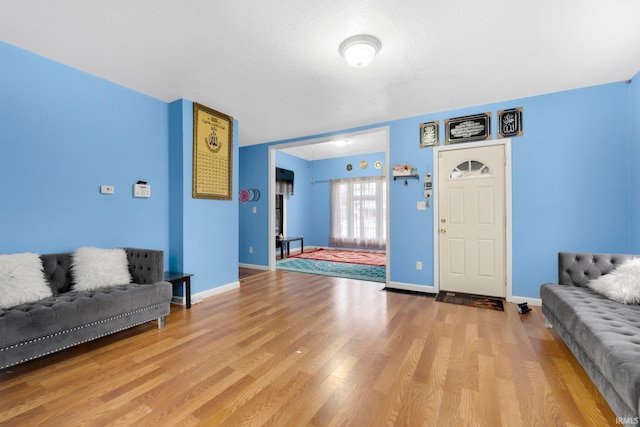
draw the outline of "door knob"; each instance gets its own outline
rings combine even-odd
[[[441,228],[440,231],[442,233],[446,233],[446,228]]]

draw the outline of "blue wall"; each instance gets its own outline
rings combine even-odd
[[[117,247],[128,246],[165,250],[165,267],[194,273],[191,292],[196,293],[237,282],[238,246],[238,121],[234,122],[233,185],[231,202],[191,198],[192,130],[192,102],[181,100],[169,104],[6,44],[0,43],[0,205],[0,254],[28,251],[42,253],[72,251],[81,246]],[[132,186],[139,180],[147,181],[152,187],[151,198],[132,198]],[[115,195],[101,195],[98,189],[104,184],[115,186]]]
[[[310,187],[310,203],[308,212],[312,227],[310,231],[308,240],[310,245],[325,247],[329,247],[330,225],[331,218],[330,211],[330,184],[329,180],[334,179],[352,178],[366,176],[381,176],[385,168],[375,169],[374,164],[377,160],[385,163],[386,154],[382,152],[369,154],[313,161],[311,165],[313,177],[313,183]],[[362,170],[359,166],[361,160],[367,160],[368,167]],[[353,168],[350,172],[346,168],[346,164],[351,164]],[[304,243],[307,244],[307,238]]]
[[[310,162],[283,152],[278,151],[276,154],[276,167],[294,171],[294,195],[285,196],[287,209],[285,214],[287,236],[301,236],[305,237],[305,245],[312,244],[308,238],[310,231],[310,219],[309,215],[310,197]],[[300,248],[300,241],[290,243],[291,248]],[[268,198],[268,193],[264,195]]]
[[[629,193],[632,204],[632,210],[633,214],[631,231],[632,241],[631,253],[640,253],[640,197],[638,197],[640,186],[640,173],[638,173],[634,160],[640,159],[640,82],[637,81],[640,79],[640,72],[634,76],[630,87],[630,141],[629,141],[631,153],[630,157],[631,161],[630,168],[630,184]]]
[[[196,293],[236,282],[238,277],[238,204],[237,200],[239,168],[238,156],[238,122],[234,120],[233,133],[233,153],[232,200],[196,199],[192,197],[193,151],[193,101],[179,100],[170,104],[170,175],[171,179],[170,244],[170,269],[192,273],[195,277],[191,278],[192,292]],[[182,295],[182,289],[176,286],[175,292]]]
[[[327,247],[330,223],[329,186],[328,180],[352,177],[380,175],[383,170],[378,170],[373,167],[376,160],[385,161],[385,153],[378,153],[314,161],[308,161],[276,150],[276,166],[295,171],[295,187],[293,196],[288,197],[287,231],[290,236],[304,236],[305,246],[318,246]],[[268,144],[241,147],[240,166],[242,172],[240,178],[240,188],[257,188],[262,195],[257,202],[248,202],[240,205],[240,223],[239,240],[240,252],[239,261],[244,264],[268,266],[268,247],[262,242],[273,237],[268,231],[268,166],[265,160],[268,156]],[[367,160],[369,165],[367,169],[361,169],[357,166],[361,160]],[[346,166],[350,162],[353,166],[352,172],[347,171]],[[299,247],[299,242],[291,242],[291,248]],[[248,247],[253,247],[253,253],[249,252]],[[255,206],[256,214],[252,213]]]
[[[444,119],[482,112],[492,112],[492,135],[495,140],[497,133],[496,114],[498,110],[520,106],[524,108],[524,135],[512,139],[513,193],[513,296],[538,298],[540,283],[557,281],[557,251],[566,250],[608,252],[628,252],[638,245],[637,233],[629,233],[634,217],[630,193],[632,189],[630,173],[632,158],[637,158],[638,148],[631,149],[631,116],[629,99],[635,99],[637,117],[638,94],[632,86],[623,82],[431,114],[321,135],[242,148],[239,155],[251,158],[245,163],[243,158],[240,163],[251,170],[244,181],[249,188],[255,182],[266,181],[267,146],[386,126],[390,129],[390,164],[410,163],[417,167],[420,175],[433,171],[433,148],[420,149],[417,140],[419,123],[437,120],[441,123],[440,139],[444,139]],[[433,285],[433,210],[417,211],[415,202],[423,200],[421,183],[414,181],[405,186],[397,182],[390,184],[391,221],[390,252],[391,282],[428,286]],[[254,247],[266,245],[260,241],[259,214],[240,224],[255,231]],[[416,261],[423,261],[423,271],[414,270]],[[263,265],[269,264],[265,255]],[[638,139],[637,128],[634,135]]]
[[[239,167],[241,171],[239,184],[241,189],[258,189],[262,196],[255,202],[240,203],[239,210],[239,262],[246,264],[268,266],[269,262],[269,249],[268,244],[273,241],[275,230],[271,231],[268,225],[268,145],[261,144],[240,148]],[[249,247],[253,247],[253,252],[249,254]],[[253,214],[253,208],[257,210]]]
[[[0,42],[0,203],[0,253],[69,251],[83,245],[148,247],[165,250],[167,265],[195,271],[194,292],[237,281],[238,254],[242,251],[242,262],[268,266],[268,246],[271,234],[268,228],[268,144],[238,149],[238,125],[235,121],[233,201],[192,200],[190,187],[191,125],[191,101],[180,100],[172,105]],[[513,139],[513,295],[537,298],[540,283],[556,280],[556,252],[563,250],[610,252],[640,252],[640,204],[635,196],[638,179],[634,162],[640,156],[640,91],[636,82],[611,84],[438,113],[296,139],[295,141],[388,126],[390,138],[390,165],[408,162],[417,166],[421,175],[433,169],[432,148],[420,149],[417,142],[418,123],[487,111],[494,113],[492,135],[496,136],[495,111],[516,106],[524,107],[524,136]],[[391,282],[433,286],[433,211],[416,211],[415,202],[424,200],[419,182],[390,183],[391,225]],[[257,202],[237,206],[238,168],[242,168],[241,188],[258,188],[264,196]],[[151,199],[132,198],[132,185],[142,179],[152,185]],[[115,195],[99,194],[100,184],[115,185]],[[309,239],[314,239],[315,212],[308,216]],[[415,271],[415,261],[423,261],[424,270]],[[308,205],[316,202],[310,188]]]
[[[129,246],[168,250],[168,108],[166,103],[0,42],[0,183],[0,253],[29,251],[42,253],[69,251],[85,245],[106,247]],[[147,181],[153,187],[149,199],[132,198],[132,186],[139,180]],[[115,195],[102,195],[99,191],[102,184],[115,186]]]
[[[557,282],[557,251],[613,252],[629,252],[631,248],[631,207],[628,195],[630,158],[629,145],[628,85],[623,82],[525,99],[522,103],[525,109],[525,136],[513,139],[513,249],[514,295],[537,296],[541,282]]]

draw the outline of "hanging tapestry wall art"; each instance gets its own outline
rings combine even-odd
[[[228,200],[232,200],[232,166],[233,144],[233,118],[200,104],[194,103],[193,108],[193,198]]]

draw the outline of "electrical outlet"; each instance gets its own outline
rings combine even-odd
[[[253,247],[250,246],[249,249],[249,253],[252,254],[253,252]]]
[[[418,261],[416,263],[416,270],[422,270],[422,262]]]
[[[252,210],[253,214],[256,214],[257,212],[257,207],[255,206],[254,205]]]

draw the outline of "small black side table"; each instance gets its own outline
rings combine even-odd
[[[169,272],[164,272],[164,280],[173,284],[185,284],[186,308],[191,309],[191,295],[190,278],[193,274],[181,272]]]
[[[287,256],[290,256],[290,243],[296,241],[301,241],[301,254],[304,250],[304,241],[303,236],[299,237],[285,237],[281,238],[277,237],[277,248],[278,246],[278,242],[281,252],[281,259],[284,259],[284,252],[286,246],[286,252]]]

